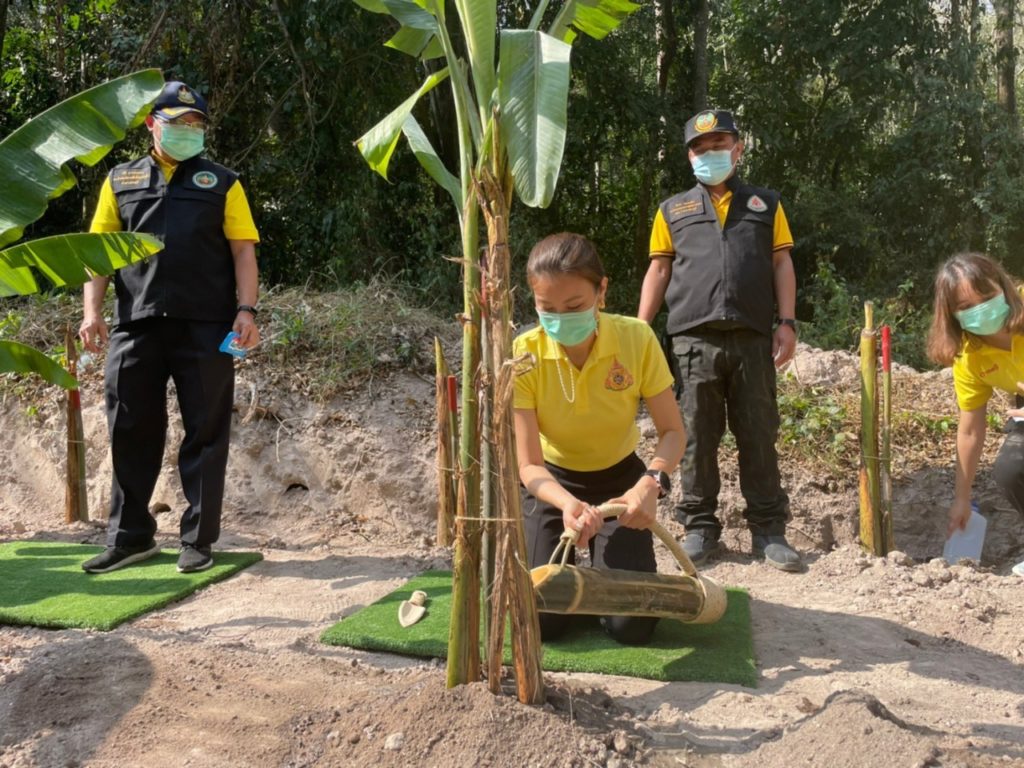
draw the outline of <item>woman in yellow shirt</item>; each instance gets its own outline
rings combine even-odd
[[[928,355],[936,363],[953,366],[954,385],[960,413],[958,428],[954,499],[950,509],[947,535],[965,527],[970,515],[971,490],[985,439],[987,405],[995,388],[1016,396],[1016,407],[1008,410],[1007,435],[992,470],[993,480],[1018,512],[1024,513],[1024,410],[1021,396],[1024,379],[1024,303],[1013,281],[998,263],[981,254],[967,253],[953,256],[941,267],[936,277],[934,315],[928,339]],[[1013,569],[1024,576],[1024,562]]]
[[[515,355],[531,354],[534,365],[516,377],[514,415],[520,478],[529,495],[524,516],[531,567],[547,563],[564,528],[579,531],[578,547],[589,546],[593,564],[598,567],[652,572],[657,571],[650,525],[656,519],[657,501],[671,489],[670,474],[676,469],[684,451],[686,434],[672,390],[673,379],[654,333],[646,323],[635,318],[602,313],[608,280],[594,245],[580,234],[563,233],[547,237],[534,247],[527,262],[527,276],[534,298],[540,325],[515,339]],[[638,645],[649,641],[658,619],[620,616],[600,619],[607,632],[619,642]],[[654,455],[646,465],[635,452],[640,436],[636,420],[640,400],[645,402],[659,436]],[[541,632],[546,640],[564,632],[570,616],[541,613]],[[604,523],[594,505],[611,501],[628,507],[621,519]]]

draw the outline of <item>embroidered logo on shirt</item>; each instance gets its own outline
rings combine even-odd
[[[985,376],[995,372],[1000,369],[998,364],[994,364],[991,368],[981,371],[980,374],[981,376]]]
[[[676,216],[689,214],[699,210],[703,211],[703,203],[699,200],[688,200],[673,205],[670,210],[670,216]]]
[[[111,176],[111,181],[112,185],[117,185],[120,189],[143,188],[149,185],[150,175],[150,170],[148,169],[125,169],[115,170]]]
[[[633,384],[634,380],[628,370],[615,359],[610,369],[607,377],[605,381],[605,388],[614,391],[622,391],[627,389]]]
[[[758,195],[753,195],[748,199],[747,207],[752,211],[760,213],[767,211],[767,205]]]
[[[214,173],[207,171],[200,171],[193,176],[192,179],[193,183],[197,186],[204,189],[210,189],[216,186],[218,182],[218,178]]]

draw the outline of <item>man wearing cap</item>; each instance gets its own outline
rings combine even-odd
[[[793,241],[777,191],[747,185],[734,174],[744,148],[731,112],[705,109],[692,117],[685,126],[685,140],[697,185],[662,202],[655,217],[650,244],[650,265],[643,282],[638,317],[651,323],[664,301],[668,304],[667,329],[681,377],[681,401],[688,442],[681,470],[683,494],[676,514],[687,530],[683,548],[696,564],[704,563],[717,549],[722,527],[716,515],[720,482],[717,453],[726,424],[735,436],[739,455],[740,488],[746,502],[745,518],[751,531],[754,554],[783,571],[800,571],[801,559],[784,538],[789,500],[781,485],[775,444],[778,432],[775,369],[791,359],[796,345],[795,301],[796,281],[790,254]]]
[[[213,566],[212,545],[218,539],[229,444],[234,385],[233,357],[219,349],[229,331],[238,333],[237,346],[253,348],[261,338],[256,324],[258,276],[255,246],[260,239],[237,173],[202,157],[208,114],[205,98],[182,82],[168,82],[145,121],[154,143],[148,155],[114,167],[103,184],[90,232],[132,231],[154,235],[162,240],[165,248],[149,260],[116,272],[113,328],[109,331],[101,310],[109,278],[96,276],[84,289],[84,314],[79,333],[86,349],[96,351],[109,340],[105,377],[105,394],[112,456],[113,476],[106,550],[81,566],[89,573],[108,572],[159,553],[154,538],[157,525],[148,508],[161,467],[166,435],[168,378],[174,381],[185,433],[177,460],[187,506],[180,520],[179,572],[199,571]]]

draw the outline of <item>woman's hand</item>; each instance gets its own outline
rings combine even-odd
[[[948,514],[949,520],[947,531],[947,539],[957,530],[964,530],[971,515],[971,506],[969,500],[958,500],[953,501]]]
[[[579,532],[576,547],[586,547],[592,537],[598,533],[604,523],[602,515],[596,508],[577,499],[573,499],[562,511],[563,523],[566,529]]]
[[[657,519],[657,504],[660,488],[656,480],[645,474],[637,483],[622,496],[611,500],[607,503],[623,504],[627,507],[626,511],[619,517],[619,521],[624,527],[636,529],[648,529]]]

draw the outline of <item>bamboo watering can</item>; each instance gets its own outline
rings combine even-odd
[[[650,530],[669,548],[685,574],[673,575],[622,570],[606,570],[594,568],[579,568],[566,562],[579,532],[567,529],[562,535],[549,563],[532,569],[531,575],[539,611],[548,613],[664,617],[690,623],[709,624],[718,621],[726,611],[727,597],[724,588],[712,579],[698,575],[693,563],[675,540],[659,523],[655,522]],[[597,508],[605,519],[616,518],[627,510],[623,504],[606,504]]]

